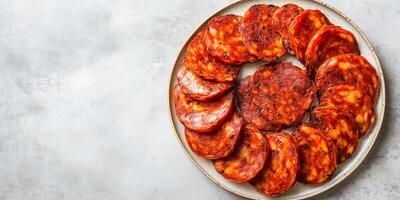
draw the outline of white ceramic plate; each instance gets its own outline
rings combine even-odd
[[[385,106],[385,89],[383,73],[377,56],[367,38],[362,32],[349,18],[333,7],[321,2],[313,0],[243,0],[229,5],[219,11],[213,15],[202,24],[198,28],[187,41],[178,55],[170,77],[169,94],[169,105],[172,123],[177,137],[183,149],[195,165],[209,178],[215,183],[227,190],[240,196],[252,199],[271,199],[259,193],[249,184],[237,184],[224,179],[221,175],[216,172],[211,161],[202,158],[193,153],[187,145],[184,134],[184,128],[175,115],[174,105],[172,91],[173,85],[177,84],[176,79],[176,74],[179,66],[186,51],[186,47],[190,41],[200,29],[204,28],[209,19],[217,15],[234,14],[243,15],[246,10],[253,5],[261,3],[268,4],[273,4],[279,6],[289,3],[294,3],[306,9],[319,9],[328,17],[333,24],[338,25],[352,32],[357,38],[362,55],[376,68],[380,78],[380,91],[375,109],[376,113],[376,121],[368,136],[360,140],[358,149],[351,159],[340,165],[334,176],[327,182],[318,186],[308,185],[297,183],[287,192],[273,199],[302,199],[311,197],[321,193],[333,187],[339,183],[352,173],[360,164],[364,160],[374,143],[378,135],[383,121]],[[246,64],[241,73],[240,77],[253,73],[255,68],[260,63]],[[300,62],[293,58],[288,56],[283,59],[291,61],[296,65],[303,67]]]

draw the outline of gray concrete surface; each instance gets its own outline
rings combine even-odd
[[[0,200],[69,200],[84,199],[90,200],[133,199],[144,200],[163,199],[167,200],[190,199],[241,199],[236,196],[216,186],[196,169],[181,149],[170,127],[167,108],[167,84],[173,61],[181,46],[190,34],[204,19],[230,1],[200,0],[193,1],[181,0],[117,0],[113,1],[97,0],[67,0],[63,1],[49,0],[0,0]],[[381,133],[371,153],[361,167],[340,185],[314,199],[400,199],[400,88],[400,47],[400,3],[396,0],[377,1],[369,0],[350,1],[346,0],[330,0],[326,2],[340,9],[357,23],[365,32],[377,50],[385,72],[387,87],[387,112]]]

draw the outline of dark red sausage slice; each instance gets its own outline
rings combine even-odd
[[[298,175],[298,180],[301,182],[311,184],[320,184],[325,182],[332,176],[335,171],[337,167],[337,159],[336,148],[335,144],[332,139],[328,137],[320,130],[315,128],[308,124],[301,124],[295,132],[294,136],[298,145],[299,154],[300,160],[300,169]]]
[[[237,147],[232,154],[225,158],[219,159],[214,161],[214,166],[217,172],[224,176],[227,179],[235,182],[242,183],[246,182],[255,177],[262,168],[263,167],[269,151],[269,146],[265,138],[261,132],[253,125],[249,125],[251,124],[245,126],[242,132],[241,138],[239,142]]]
[[[184,61],[191,70],[200,77],[204,79],[209,80],[220,82],[231,82],[235,81],[240,70],[240,66],[235,66],[223,63],[208,55],[206,48],[203,31],[200,31],[197,35],[190,43],[187,48],[187,50]]]
[[[357,148],[358,139],[358,135],[357,124],[351,116],[347,115],[341,111],[335,110],[330,108],[322,107],[317,107],[312,111],[311,116],[311,121],[313,125],[322,131],[335,142],[337,149],[337,155],[338,157],[337,162],[340,163],[344,162],[350,158],[355,152]]]
[[[363,93],[361,90],[354,86],[348,85],[338,85],[329,88],[320,99],[320,107],[326,107],[342,111],[343,112],[352,116],[357,124],[359,132],[359,138],[360,138],[367,134],[370,128],[375,120],[375,114],[373,104],[371,97]]]
[[[177,77],[178,82],[181,87],[182,91],[187,95],[196,100],[201,101],[209,101],[216,98],[220,96],[226,92],[232,87],[234,83],[226,83],[216,82],[204,80],[192,72],[189,68],[186,63],[183,63],[178,72]]]
[[[217,130],[213,132],[208,134],[200,133],[195,132],[188,129],[185,129],[186,140],[190,148],[198,155],[208,159],[219,159],[224,157],[228,155],[233,151],[234,147],[237,142],[239,138],[242,127],[243,122],[239,115],[235,113],[231,118],[227,121]]]
[[[244,16],[243,21],[239,29],[242,35],[243,42],[251,54],[255,55],[258,59],[263,61],[270,62],[274,61],[283,56],[286,52],[281,40],[280,34],[276,26],[274,26],[272,18],[273,13],[279,8],[273,5],[258,4],[251,7],[246,11]]]
[[[317,31],[311,39],[308,45],[307,49],[305,53],[305,66],[310,75],[314,75],[318,69],[321,64],[327,59],[339,55],[349,53],[360,54],[360,52],[357,41],[354,35],[349,31],[337,26],[327,26]]]
[[[245,47],[243,43],[241,35],[239,31],[239,25],[242,19],[242,17],[234,15],[227,15],[225,16],[217,16],[210,20],[207,28],[205,32],[205,39],[207,46],[208,53],[213,56],[226,63],[235,64],[241,64],[247,62],[253,62],[257,59],[250,55],[248,51]]]
[[[256,178],[253,179],[250,183],[254,186],[256,190],[268,196],[275,196],[283,193],[289,190],[293,186],[296,181],[296,177],[299,167],[299,160],[297,148],[296,143],[293,138],[293,137],[286,133],[281,132],[279,133],[267,134],[267,138],[269,142],[271,152],[269,158],[266,162],[264,167]]]
[[[272,18],[275,26],[279,32],[281,36],[282,42],[285,47],[287,52],[293,55],[294,55],[294,52],[291,47],[290,43],[290,39],[288,31],[290,23],[294,20],[293,19],[303,11],[303,8],[300,7],[295,4],[293,4],[289,3],[281,7],[274,12]]]
[[[176,114],[179,119],[183,124],[187,128],[194,131],[203,133],[212,131],[218,128],[229,117],[232,112],[233,106],[233,96],[232,92],[229,93],[215,100],[208,102],[199,102],[194,100],[183,93],[181,88],[178,84],[174,88],[174,99]]]
[[[379,78],[375,69],[364,57],[354,54],[345,54],[333,57],[327,60],[322,64],[318,70],[315,78],[316,84],[317,89],[320,96],[330,87],[341,84],[353,85],[363,91],[370,96],[372,100],[376,100],[377,98],[379,86]]]
[[[324,27],[331,24],[328,19],[321,11],[317,10],[305,10],[294,18],[289,27],[289,32],[291,44],[292,48],[295,53],[296,57],[301,61],[299,62],[305,63],[305,52],[307,48],[309,42],[315,32]]]
[[[252,102],[252,98],[250,95],[250,86],[251,76],[248,76],[240,81],[238,84],[236,91],[237,102],[241,112],[240,112],[244,120],[248,123],[254,124],[256,126],[260,129],[265,130],[275,129],[279,129],[279,126],[276,126],[272,124],[268,121],[262,117],[261,110],[261,109]]]
[[[261,115],[272,125],[268,130],[278,130],[295,124],[301,121],[314,100],[315,92],[315,86],[305,71],[293,65],[289,62],[282,62],[269,65],[263,65],[259,67],[253,76],[250,88],[250,95],[254,104],[261,108]]]

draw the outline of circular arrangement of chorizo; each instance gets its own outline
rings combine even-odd
[[[358,133],[357,126],[353,118],[340,111],[329,108],[323,107],[316,107],[311,113],[311,122],[314,126],[322,131],[335,142],[337,150],[338,163],[342,163],[349,159],[355,152],[357,148],[358,138]]]
[[[269,152],[269,146],[264,136],[254,125],[248,124],[243,128],[237,148],[228,156],[224,158],[215,160],[214,162],[214,166],[217,172],[224,176],[227,179],[235,182],[242,183],[246,182],[255,177],[260,171],[263,167],[266,159]]]
[[[296,143],[293,138],[293,137],[286,133],[282,132],[278,133],[267,134],[267,138],[269,142],[270,148],[270,156],[267,160],[264,167],[258,175],[252,180],[250,182],[255,188],[258,191],[268,196],[275,196],[285,192],[289,190],[294,184],[296,180],[296,176],[299,168],[299,158]]]
[[[196,100],[201,101],[209,101],[216,98],[220,96],[229,90],[233,86],[233,82],[229,83],[225,83],[209,81],[203,79],[199,77],[195,74],[189,68],[186,63],[183,63],[179,70],[178,69],[177,78],[178,82],[181,87],[182,91],[187,95]]]
[[[302,120],[306,112],[310,107],[314,99],[316,91],[314,84],[305,71],[293,65],[289,62],[281,62],[268,65],[261,65],[256,71],[253,76],[250,87],[250,95],[252,98],[252,102],[260,108],[262,117],[268,121],[271,126],[264,130],[278,130],[296,124]]]
[[[274,12],[279,8],[273,5],[258,4],[251,7],[246,11],[239,29],[242,35],[243,42],[248,50],[251,54],[256,56],[260,60],[270,62],[274,61],[283,56],[286,52],[281,40],[280,34],[277,30],[273,23],[272,16]]]
[[[289,34],[291,42],[290,43],[292,48],[295,53],[296,57],[301,61],[299,62],[305,63],[305,52],[307,48],[308,44],[310,40],[313,36],[315,32],[324,27],[331,24],[327,17],[319,10],[305,10],[294,18],[292,22],[289,27]]]
[[[376,71],[374,67],[362,56],[354,54],[345,54],[333,57],[327,60],[321,65],[316,74],[315,78],[317,90],[320,96],[330,87],[341,84],[346,84],[353,85],[360,89],[366,93],[375,101],[377,97],[378,93],[379,83],[379,79]]]
[[[242,16],[230,15],[224,16],[217,16],[210,20],[204,36],[206,42],[207,48],[208,53],[213,56],[226,63],[235,64],[241,64],[247,62],[252,62],[256,61],[255,57],[250,55],[243,43],[241,35],[239,31],[239,25],[242,19]]]
[[[336,148],[335,144],[332,139],[328,137],[320,130],[315,128],[308,124],[301,124],[297,129],[294,134],[295,139],[298,145],[299,156],[300,160],[300,169],[298,173],[298,181],[309,184],[320,184],[325,182],[332,176],[335,171],[337,167],[337,159]]]
[[[326,107],[339,110],[349,114],[355,119],[359,132],[359,138],[363,137],[369,130],[375,120],[375,114],[373,104],[371,97],[363,93],[361,90],[354,86],[348,85],[338,85],[329,88],[322,96],[320,99],[320,106],[322,107],[326,106]]]
[[[239,81],[236,92],[237,101],[240,112],[244,120],[248,123],[254,124],[256,126],[260,129],[264,130],[275,129],[279,129],[279,127],[273,125],[265,119],[262,117],[261,110],[258,106],[253,103],[250,95],[250,88],[251,76],[249,76]]]
[[[282,42],[285,48],[288,53],[294,55],[294,52],[291,47],[290,43],[290,39],[288,31],[290,23],[294,20],[293,19],[303,11],[303,8],[300,7],[294,4],[289,3],[289,4],[284,5],[276,10],[273,14],[272,18],[274,24],[276,28],[279,32],[282,40]]]
[[[313,76],[320,66],[326,59],[342,54],[352,53],[356,54],[360,54],[360,52],[357,41],[354,35],[349,31],[337,26],[327,26],[317,31],[311,39],[306,50],[305,55],[305,66],[310,75],[311,73]]]
[[[199,133],[192,131],[188,129],[185,129],[185,134],[186,140],[190,148],[194,152],[198,155],[208,159],[219,159],[224,157],[231,153],[240,136],[240,130],[241,132],[243,122],[241,118],[235,113],[231,118],[223,124],[220,128],[213,132],[205,134],[206,133]]]
[[[204,31],[200,31],[196,36],[190,43],[187,48],[187,51],[185,56],[184,61],[193,72],[200,77],[204,79],[209,80],[220,82],[231,82],[235,81],[237,77],[241,67],[237,66],[230,65],[217,60],[214,58],[208,55],[204,38]]]
[[[206,102],[200,102],[196,101],[184,94],[184,93],[179,85],[174,86],[174,99],[176,114],[179,119],[184,125],[187,128],[194,131],[203,133],[212,131],[218,128],[229,116],[232,112],[233,108],[233,96],[232,92],[212,101]]]

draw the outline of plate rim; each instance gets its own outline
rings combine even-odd
[[[331,5],[319,0],[304,0],[306,1],[313,2],[318,4],[336,13],[342,17],[354,27],[365,41],[368,47],[371,51],[374,58],[377,64],[377,71],[381,80],[379,89],[382,94],[382,103],[381,113],[382,117],[379,121],[375,121],[373,126],[377,126],[377,132],[372,139],[372,141],[367,148],[360,157],[358,162],[356,162],[353,168],[346,174],[342,176],[333,184],[315,192],[303,196],[299,198],[290,198],[293,199],[304,199],[316,196],[325,192],[333,188],[339,184],[356,170],[369,154],[370,151],[376,142],[377,137],[379,136],[385,115],[386,101],[386,92],[384,74],[380,61],[375,50],[366,35],[352,20],[339,10]],[[172,92],[173,76],[178,64],[180,56],[179,56],[183,49],[187,47],[192,38],[194,38],[196,34],[198,29],[203,26],[213,17],[217,15],[225,10],[235,6],[245,1],[254,1],[252,0],[237,0],[226,5],[212,14],[206,19],[201,22],[199,26],[190,34],[190,36],[178,51],[178,53],[176,57],[172,68],[169,74],[168,95],[168,104],[169,120],[173,130],[181,148],[183,149],[186,155],[197,168],[209,179],[215,184],[224,189],[239,196],[254,200],[260,200],[265,198],[256,198],[231,189],[226,186],[215,179],[202,168],[194,159],[190,154],[188,149],[184,146],[183,142],[179,136],[177,127],[175,125],[172,112],[173,112]]]

